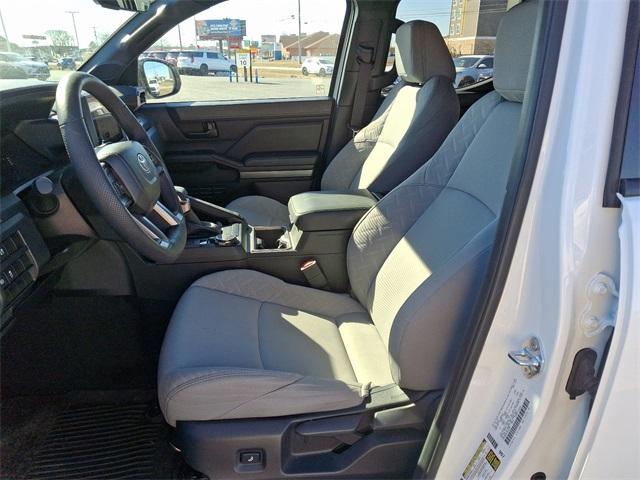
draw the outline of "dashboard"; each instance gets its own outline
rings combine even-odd
[[[11,193],[19,189],[33,179],[50,171],[65,166],[68,162],[67,156],[52,157],[47,157],[31,147],[13,132],[3,132],[0,138],[0,170],[2,174],[0,181],[0,191],[3,196]]]
[[[36,84],[7,86],[0,82],[0,308],[1,316],[0,329],[5,328],[12,316],[12,310],[36,288],[39,277],[50,269],[52,263],[60,262],[59,255],[67,250],[68,244],[57,245],[46,243],[44,235],[91,236],[92,232],[74,205],[62,190],[62,179],[70,163],[60,132],[54,105],[57,84],[40,83]],[[93,97],[84,94],[83,99],[88,121],[87,129],[95,145],[121,140],[123,133],[109,112]],[[55,207],[50,216],[42,214],[42,209]],[[65,199],[66,205],[60,203],[59,198]],[[45,193],[41,192],[43,185]]]

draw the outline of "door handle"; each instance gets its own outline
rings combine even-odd
[[[217,127],[216,123],[213,121],[205,121],[201,123],[202,131],[184,133],[189,138],[213,138],[217,137],[219,133]]]

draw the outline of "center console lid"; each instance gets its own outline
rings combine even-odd
[[[288,205],[290,220],[299,230],[307,232],[312,231],[352,230],[361,217],[375,204],[376,200],[363,194],[348,192],[326,191],[317,191],[298,194],[290,198]]]

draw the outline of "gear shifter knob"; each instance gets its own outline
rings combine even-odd
[[[187,191],[184,187],[179,186],[175,186],[175,188],[182,213],[185,215],[191,211],[191,205],[190,198]]]

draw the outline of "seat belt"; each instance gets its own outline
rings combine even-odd
[[[395,64],[394,64],[391,70],[382,74],[378,76],[372,77],[370,83],[371,90],[377,90],[382,89],[389,86],[393,84],[398,77],[397,70]]]
[[[351,120],[349,127],[352,131],[354,135],[362,128],[363,123],[370,78],[375,58],[375,48],[361,44],[357,48],[357,53],[356,60],[359,66],[357,81],[354,97]]]

